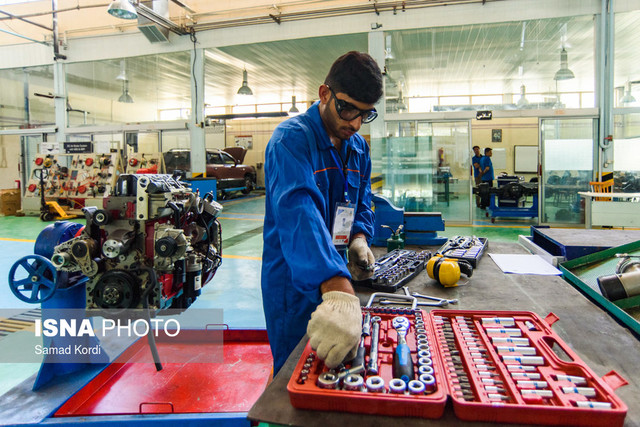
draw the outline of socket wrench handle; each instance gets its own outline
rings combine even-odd
[[[414,372],[410,349],[403,337],[394,351],[393,368],[393,377],[402,379],[403,381],[408,382],[414,379]]]
[[[393,363],[392,367],[393,377],[401,379],[406,383],[414,379],[414,371],[413,362],[411,356],[411,351],[406,341],[406,334],[410,325],[407,318],[401,316],[393,319],[392,326],[396,329],[398,337],[398,342],[394,352]]]

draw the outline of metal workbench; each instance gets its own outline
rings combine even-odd
[[[640,343],[629,330],[619,324],[605,312],[592,303],[559,276],[504,275],[486,254],[481,260],[468,285],[445,289],[430,280],[424,271],[410,283],[410,289],[430,295],[459,299],[459,303],[447,308],[465,310],[523,310],[532,311],[544,317],[551,311],[561,318],[552,328],[583,360],[600,377],[613,369],[629,381],[629,385],[620,388],[615,392],[629,407],[624,426],[640,426]],[[249,412],[248,417],[253,420],[285,425],[313,426],[362,425],[377,426],[420,425],[461,426],[496,426],[491,423],[466,422],[456,418],[449,402],[443,417],[437,420],[414,418],[406,418],[322,411],[299,410],[291,406],[286,388],[289,379],[306,343],[304,338],[291,355],[284,366]],[[513,243],[490,243],[487,253],[528,253],[520,245]],[[362,304],[366,304],[370,290],[357,289]]]

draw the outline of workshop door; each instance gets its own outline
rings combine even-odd
[[[597,123],[595,117],[583,118],[541,119],[540,123],[542,158],[542,164],[539,207],[540,211],[540,223],[551,225],[560,225],[583,224],[585,211],[584,199],[579,196],[578,191],[589,191],[589,182],[593,179],[594,162],[596,149]]]

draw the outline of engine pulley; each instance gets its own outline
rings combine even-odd
[[[155,246],[156,255],[164,257],[169,257],[173,256],[176,252],[178,248],[178,244],[174,238],[167,236],[165,236],[156,241]]]
[[[134,276],[127,272],[122,270],[110,270],[102,275],[98,280],[92,293],[95,305],[104,309],[115,309],[136,308],[140,297],[138,291],[140,287],[138,281]]]

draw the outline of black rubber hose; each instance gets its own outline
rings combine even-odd
[[[151,324],[150,311],[148,302],[148,298],[151,290],[157,285],[157,276],[154,270],[148,267],[144,267],[140,269],[148,272],[150,279],[150,285],[145,291],[142,296],[142,303],[145,310],[146,320],[149,326]],[[155,366],[157,371],[161,371],[163,369],[158,352],[154,334],[149,330],[147,337],[148,342]]]
[[[182,228],[181,220],[180,220],[182,212],[182,210],[177,204],[173,202],[170,202],[166,205],[169,207],[174,211],[174,226],[177,228]]]

